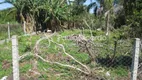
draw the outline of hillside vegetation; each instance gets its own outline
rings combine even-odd
[[[116,0],[96,0],[97,2],[90,1],[91,3],[87,5],[83,4],[88,0],[77,0],[73,1],[63,0],[6,0],[4,1],[11,4],[15,7],[9,9],[0,11],[0,73],[0,79],[5,76],[8,76],[8,80],[12,80],[12,48],[11,39],[8,39],[8,25],[10,28],[10,36],[17,35],[18,43],[18,47],[20,58],[19,57],[20,71],[20,78],[26,80],[130,80],[131,74],[132,57],[132,53],[134,44],[134,38],[142,38],[142,15],[141,11],[142,5],[142,0],[129,0],[131,1],[123,0],[124,1]],[[141,80],[141,65],[139,65],[138,74],[138,79]],[[141,63],[142,58],[140,53],[140,59],[139,63]],[[93,13],[88,12],[93,8]],[[97,5],[98,2],[100,6]]]
[[[86,43],[82,42],[82,43],[76,41],[75,37],[79,36],[78,37],[77,39],[82,39],[83,36],[89,40],[89,38],[92,42],[90,34],[91,35],[89,30],[84,30],[83,35],[80,30],[75,30],[71,31],[67,30],[68,31],[61,32],[49,38],[50,40],[55,41],[49,43],[47,39],[41,41],[38,45],[38,54],[45,59],[50,61],[53,62],[58,62],[69,65],[73,65],[83,70],[85,69],[76,62],[69,57],[69,56],[65,55],[61,47],[55,43],[64,45],[66,52],[85,65],[92,71],[91,76],[86,76],[86,74],[82,73],[79,72],[81,71],[76,71],[76,69],[73,69],[56,64],[52,64],[48,62],[43,61],[39,58],[35,58],[32,54],[36,54],[35,51],[35,47],[37,40],[49,35],[49,33],[41,34],[33,36],[25,36],[18,38],[19,44],[19,52],[20,56],[25,55],[23,54],[27,54],[29,55],[25,57],[20,60],[20,71],[21,79],[23,75],[27,79],[43,79],[60,80],[65,79],[63,80],[69,79],[73,79],[81,80],[79,79],[99,80],[103,79],[104,80],[111,79],[120,80],[119,78],[125,79],[129,79],[130,74],[129,73],[131,65],[131,62],[128,62],[132,60],[131,53],[132,45],[132,41],[127,39],[119,40],[116,39],[118,39],[120,35],[119,32],[113,32],[113,36],[112,34],[109,38],[106,38],[105,33],[101,31],[92,31],[93,36],[94,36],[92,44],[89,43],[91,42],[87,42],[87,46],[92,46],[89,50],[94,52],[89,52],[87,50],[84,45]],[[12,75],[12,57],[6,55],[12,55],[11,52],[11,42],[7,43],[5,43],[0,47],[1,51],[1,63],[2,61],[0,77],[7,75],[8,75],[10,79],[10,75]],[[114,42],[117,40],[118,46],[117,44],[117,51],[114,56],[114,50],[113,52],[114,46]],[[90,60],[92,59],[90,55],[90,53],[91,53],[95,56],[94,60]],[[37,67],[35,70],[34,65],[36,59],[37,61]],[[111,74],[108,78],[106,74],[106,73],[108,72]],[[32,72],[32,70],[38,72],[39,74]],[[101,37],[103,36],[104,38]]]

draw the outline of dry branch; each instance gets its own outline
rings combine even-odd
[[[49,61],[38,55],[34,55],[39,58],[43,61],[51,64],[55,64],[66,67],[74,69],[88,75],[89,74],[91,73],[87,72],[86,72],[82,70],[79,68],[75,67],[71,65],[64,64],[57,62],[53,62]]]
[[[93,36],[91,28],[85,19],[83,19],[84,22],[89,29],[90,31],[91,37],[91,41],[93,37]]]
[[[81,72],[87,75],[89,75],[91,72],[89,68],[85,65],[79,61],[69,54],[67,53],[63,45],[61,44],[59,44],[55,42],[54,41],[49,39],[50,37],[56,35],[54,34],[53,34],[49,36],[48,37],[45,33],[44,35],[46,36],[42,38],[37,41],[34,48],[34,51],[35,55],[34,53],[35,57],[39,58],[43,61],[48,63],[55,64],[62,66],[71,68]],[[50,42],[51,42],[61,47],[62,48],[64,53],[69,57],[79,64],[87,70],[88,71],[85,71],[81,69],[71,65],[64,64],[57,62],[52,62],[45,59],[39,55],[38,56],[39,51],[39,47],[38,49],[39,43],[43,40],[45,40],[46,38],[49,42],[49,46],[50,46]]]
[[[53,41],[50,41],[56,44],[61,47],[62,47],[64,53],[69,57],[75,61],[83,67],[89,72],[87,73],[90,73],[90,69],[85,65],[79,61],[69,54],[67,53],[63,45],[61,44],[59,44]]]
[[[32,57],[33,54],[29,52],[19,57],[19,60],[21,60],[25,58],[26,57],[31,55]]]
[[[69,57],[79,64],[83,67],[89,72],[87,73],[91,73],[90,69],[85,65],[76,59],[72,56],[66,52],[65,47],[64,48],[63,44],[61,44],[57,43],[52,40],[51,40],[46,36],[48,35],[44,35],[47,37],[48,41],[53,43],[61,47],[62,48],[64,53]]]

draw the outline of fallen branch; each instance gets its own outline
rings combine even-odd
[[[36,42],[35,46],[34,47],[34,53],[36,53],[37,54],[39,50],[38,51],[38,46],[40,42],[47,39],[48,40],[49,44],[48,42],[48,47],[49,47],[51,43],[50,42],[48,39],[49,38],[55,35],[57,33],[54,33],[49,36],[48,37],[45,33],[43,34],[47,37],[43,37],[37,41]]]
[[[56,33],[52,34],[47,37],[43,37],[37,41],[36,42],[36,43],[33,50],[34,50],[34,54],[32,55],[38,55],[39,51],[40,51],[38,47],[39,43],[44,40],[48,39],[48,37],[53,37],[51,36],[56,35],[54,34]],[[33,67],[35,69],[37,69],[37,62],[35,58],[34,60],[33,64],[34,62]],[[49,45],[48,48],[50,46],[50,42],[49,41]],[[45,33],[44,32],[44,34],[45,34]]]
[[[81,72],[88,75],[89,74],[91,73],[87,72],[86,72],[82,70],[79,68],[75,67],[71,65],[64,64],[57,62],[53,62],[46,60],[42,57],[38,55],[34,55],[43,61],[51,64],[56,64],[62,66],[71,68]]]
[[[66,52],[65,47],[61,44],[57,43],[52,40],[51,40],[48,38],[47,38],[49,42],[51,42],[61,47],[62,47],[64,53],[69,57],[79,64],[83,67],[89,72],[87,73],[91,73],[90,69],[85,65],[76,59],[72,56]],[[45,36],[47,37],[46,34]]]
[[[25,58],[26,57],[31,55],[32,57],[33,54],[29,52],[19,57],[19,60],[21,60]]]
[[[90,69],[88,67],[77,60],[72,56],[66,52],[64,46],[61,44],[59,44],[55,42],[54,41],[49,39],[50,37],[54,35],[53,33],[51,36],[47,36],[44,32],[45,37],[42,38],[37,41],[35,47],[34,48],[34,52],[35,54],[34,55],[39,58],[45,62],[47,62],[53,64],[58,64],[58,65],[71,68],[81,72],[87,75],[91,73]],[[87,72],[82,70],[81,69],[70,65],[64,64],[57,62],[53,62],[49,61],[38,55],[39,51],[38,53],[39,49],[38,46],[41,41],[45,39],[46,39],[50,42],[49,43],[51,42],[54,43],[59,46],[62,47],[64,53],[72,59],[78,63],[82,66],[87,70]],[[49,44],[49,46],[50,46],[50,45]]]
[[[72,56],[66,52],[66,51],[63,45],[61,44],[59,44],[53,41],[50,41],[56,44],[61,47],[62,47],[64,53],[69,57],[78,63],[85,68],[88,72],[89,73],[90,73],[90,69],[85,65],[83,64]]]

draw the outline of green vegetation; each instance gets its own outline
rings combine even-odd
[[[17,24],[13,23],[15,24],[11,23],[10,23],[9,27],[10,25],[10,36],[15,35],[22,35],[24,33],[22,29],[21,25]],[[8,24],[7,23],[5,24],[0,24],[0,40],[8,39]]]
[[[11,12],[9,11],[13,9],[6,9],[8,10],[4,10],[0,11],[0,24],[6,24],[7,22],[14,23],[16,22],[16,19],[14,15],[16,14],[13,12]]]
[[[60,32],[59,34],[52,37],[52,40],[60,44],[63,44],[67,52],[75,58],[84,64],[85,64],[91,68],[92,69],[101,67],[101,68],[106,70],[100,74],[104,74],[104,76],[107,71],[110,71],[111,75],[111,77],[114,76],[117,78],[122,76],[127,77],[128,73],[130,68],[129,68],[131,63],[129,63],[127,62],[130,57],[130,60],[128,61],[132,61],[131,60],[129,52],[125,57],[125,50],[127,50],[127,51],[132,48],[125,48],[123,52],[122,49],[123,51],[122,47],[123,47],[125,43],[123,43],[120,45],[117,46],[122,48],[117,48],[116,60],[113,60],[116,62],[111,63],[111,58],[108,58],[113,56],[113,50],[111,52],[111,47],[113,48],[114,44],[114,42],[112,42],[120,37],[114,37],[116,36],[120,36],[121,34],[115,32],[111,33],[114,34],[110,36],[109,43],[106,43],[106,41],[95,40],[94,42],[99,44],[102,43],[107,45],[102,47],[103,48],[98,48],[99,50],[95,49],[98,51],[96,55],[98,54],[97,59],[98,57],[98,64],[96,64],[90,63],[90,59],[89,55],[85,52],[83,52],[77,51],[81,48],[78,46],[77,47],[75,42],[70,40],[66,40],[65,37],[70,36],[74,34],[75,35],[80,34],[80,30],[76,30],[70,31],[71,30],[67,30],[63,32]],[[66,67],[62,67],[58,65],[53,65],[49,63],[46,63],[39,59],[38,60],[38,72],[42,73],[41,74],[41,76],[35,78],[42,79],[51,79],[60,80],[65,79],[63,80],[70,79],[74,79],[83,74],[78,74],[81,72],[76,71]],[[40,51],[38,54],[44,58],[53,61],[57,61],[66,64],[72,64],[77,66],[81,68],[81,66],[64,54],[63,53],[62,49],[55,44],[53,43],[50,44],[50,47],[48,40],[44,40],[40,43],[39,47]],[[2,77],[5,75],[11,75],[12,73],[11,65],[12,60],[10,54],[11,56],[11,42],[7,43],[6,43],[0,46],[1,54],[0,53],[1,56],[0,61],[2,62],[1,73],[0,77]],[[19,44],[19,52],[20,56],[27,53],[31,53],[34,54],[34,47],[37,40],[40,39],[43,34],[39,34],[41,35],[29,36],[25,36],[18,38]],[[30,71],[29,70],[33,68],[33,60],[36,58],[31,55],[28,56],[24,58],[25,59],[20,60],[20,74],[24,74],[22,75],[28,74],[31,78],[32,79],[34,75],[31,75]],[[95,36],[104,35],[104,33],[100,31],[92,31],[92,32]],[[86,37],[91,35],[89,30],[84,30],[84,34],[86,34]],[[9,70],[5,69],[5,65],[7,65],[10,64],[7,68],[11,70]],[[129,42],[131,46],[131,42],[130,41],[127,41],[127,47]],[[2,64],[6,61],[7,61],[10,63]],[[59,41],[59,35],[62,36]],[[56,76],[61,73],[60,77]],[[99,76],[99,74],[101,73],[97,72]],[[97,71],[101,71],[103,70],[99,70]],[[108,54],[109,56],[109,57],[107,56]],[[118,59],[119,63],[117,61]],[[109,46],[110,46],[110,47],[106,47]],[[103,75],[102,76],[99,77],[102,77]]]
[[[25,76],[26,80],[31,79],[47,80],[45,79],[53,80],[78,80],[82,79],[86,80],[95,80],[93,79],[99,80],[103,79],[104,80],[129,80],[131,63],[132,61],[132,55],[131,55],[133,44],[133,38],[142,38],[142,0],[129,0],[131,1],[125,0],[122,1],[118,0],[96,0],[100,5],[99,7],[94,1],[90,0],[92,2],[88,5],[84,5],[86,0],[77,0],[73,1],[63,0],[4,0],[15,7],[9,9],[0,11],[0,72],[0,79],[4,76],[12,76],[12,58],[11,41],[7,41],[8,35],[8,26],[7,22],[10,22],[10,29],[11,35],[18,35],[19,47],[19,55],[21,56],[25,54],[30,54],[24,58],[20,60],[20,75]],[[61,62],[59,63],[75,66],[79,68],[84,71],[88,71],[74,60],[65,54],[60,44],[64,46],[66,52],[72,56],[80,62],[87,66],[91,72],[88,72],[89,74],[84,73],[76,70],[77,68],[73,69],[55,64],[52,62]],[[49,38],[49,42],[47,38],[41,41],[38,46],[35,46],[37,40],[41,39],[45,37],[45,35],[49,36],[53,34],[46,31],[51,30],[51,32],[56,32],[56,35]],[[50,63],[44,61],[40,58],[34,55],[37,54],[47,60],[51,61]],[[94,9],[93,14],[89,13],[90,9]],[[35,68],[34,64],[37,60],[37,64]],[[23,30],[23,25],[25,25],[25,30]],[[26,31],[27,34],[24,34],[24,31]],[[35,35],[29,35],[35,33]],[[140,59],[141,62],[141,56]]]

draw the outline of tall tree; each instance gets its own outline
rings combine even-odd
[[[131,33],[131,37],[142,37],[141,34],[142,36],[142,0],[128,0],[130,1],[124,0],[123,6],[124,6],[125,13],[126,19],[126,24],[130,26],[130,32],[128,33]]]
[[[57,1],[59,0],[15,0],[17,1],[13,0],[5,0],[8,2],[12,4],[13,4],[16,9],[17,15],[18,16],[20,21],[23,23],[25,21],[27,24],[27,28],[30,29],[30,32],[36,31],[38,29],[42,28],[42,32],[43,31],[48,28],[49,29],[53,30],[53,31],[57,30],[61,30],[61,20],[66,19],[68,14],[68,10],[67,7],[68,9],[67,5],[68,6],[65,0]]]

